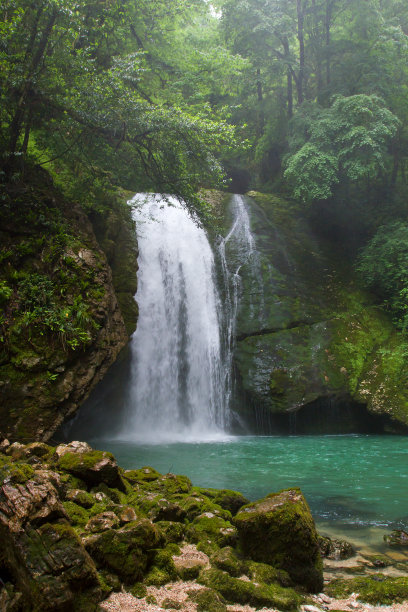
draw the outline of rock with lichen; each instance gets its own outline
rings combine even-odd
[[[234,518],[234,524],[238,531],[241,547],[244,555],[255,561],[269,564],[287,571],[295,583],[303,586],[311,592],[319,592],[323,585],[323,569],[318,540],[318,536],[313,519],[306,501],[299,489],[288,489],[266,497],[243,507]]]

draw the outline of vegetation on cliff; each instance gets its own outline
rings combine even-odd
[[[105,255],[96,241],[90,222],[79,205],[67,200],[45,171],[31,166],[25,168],[25,178],[8,185],[0,209],[0,299],[2,310],[0,317],[0,409],[2,430],[10,437],[23,440],[48,439],[65,418],[74,411],[111,364],[127,341],[127,335],[114,291],[111,274]],[[133,285],[121,288],[133,299]],[[115,208],[120,211],[119,199]]]

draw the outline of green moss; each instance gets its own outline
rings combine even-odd
[[[170,550],[163,549],[154,551],[153,557],[151,561],[151,566],[147,575],[146,575],[144,580],[145,584],[159,586],[176,579],[177,573],[172,557],[172,553]]]
[[[292,587],[295,585],[287,572],[281,569],[278,569],[267,564],[250,561],[248,561],[247,566],[251,579],[257,582],[261,582],[267,584],[272,584],[277,583],[284,587]]]
[[[71,523],[75,526],[84,527],[89,519],[89,513],[82,507],[73,502],[69,501],[64,501],[63,505],[69,517]]]
[[[152,566],[148,571],[144,578],[144,583],[149,586],[154,586],[159,587],[164,585],[171,581],[172,579],[169,573],[165,569]]]
[[[181,554],[181,550],[179,546],[177,544],[173,543],[168,543],[165,548],[167,549],[165,550],[173,556],[177,556]]]
[[[95,504],[95,500],[94,496],[83,490],[78,489],[74,489],[67,492],[66,496],[68,500],[73,502],[86,509],[90,509]]]
[[[232,516],[229,510],[224,508],[216,502],[216,498],[210,499],[203,495],[199,496],[195,495],[189,495],[184,497],[180,501],[180,505],[186,513],[187,518],[191,521],[198,516],[205,513],[211,513],[216,515],[227,521],[231,520]],[[228,503],[226,496],[225,496],[224,500]],[[221,494],[219,499],[223,499]],[[245,499],[243,495],[241,499]],[[233,504],[232,498],[231,501]]]
[[[161,529],[165,536],[168,542],[173,543],[181,542],[184,538],[186,530],[186,526],[183,524],[178,522],[164,521],[159,521],[155,524]]]
[[[202,571],[198,580],[202,584],[211,588],[218,592],[229,601],[236,603],[253,605],[254,606],[265,606],[276,607],[281,610],[296,610],[301,600],[298,594],[291,589],[286,589],[278,585],[261,585],[257,586],[250,582],[244,581],[230,576],[226,573],[216,569],[211,569]]]
[[[85,482],[81,479],[68,473],[64,472],[60,472],[61,482],[66,485],[68,489],[78,490],[82,490],[86,493],[87,486]],[[92,497],[93,503],[96,502]]]
[[[154,491],[159,491],[164,493],[168,496],[172,496],[178,494],[184,494],[189,493],[192,487],[191,480],[187,476],[171,474],[167,474],[155,480],[151,483],[150,489]]]
[[[127,498],[122,492],[115,488],[111,488],[106,485],[107,484],[103,482],[98,484],[98,486],[91,489],[91,493],[96,494],[94,493],[100,492],[104,493],[107,497],[115,503],[120,504],[125,503]]]
[[[213,590],[208,588],[207,588],[196,591],[190,591],[189,597],[197,606],[197,612],[226,612],[227,608],[220,596],[220,595]]]
[[[145,597],[147,593],[147,589],[145,585],[141,583],[136,583],[138,584],[133,585],[130,591],[133,596],[137,598],[143,598]]]
[[[86,470],[91,470],[106,457],[114,460],[113,454],[104,451],[93,450],[85,453],[67,452],[58,459],[58,465],[59,469],[75,474],[79,473],[80,476]]]
[[[118,577],[118,576],[106,570],[102,569],[98,573],[101,582],[104,583],[109,590],[117,592],[121,590],[121,582]]]
[[[136,470],[125,470],[124,473],[125,478],[132,484],[142,484],[147,482],[151,482],[156,480],[162,475],[152,467],[146,466]]]
[[[315,525],[307,503],[299,489],[288,489],[269,496],[243,507],[233,520],[238,530],[243,554],[253,560],[268,564],[287,571],[296,584],[302,585],[311,591],[316,592],[320,591],[323,585],[323,568]]]
[[[404,577],[387,577],[381,574],[374,574],[376,575],[361,577],[356,577],[352,579],[340,579],[332,581],[327,587],[327,592],[331,597],[340,598],[348,597],[351,593],[355,592],[359,594],[358,599],[373,605],[390,605],[408,600],[408,578]]]
[[[20,462],[15,462],[8,458],[2,457],[0,464],[0,482],[4,482],[4,480],[8,480],[14,483],[20,484],[24,484],[34,476],[34,471],[32,467],[28,464]]]
[[[240,559],[235,551],[232,547],[225,547],[216,551],[211,557],[211,565],[221,570],[225,571],[233,577],[238,577],[246,573],[247,569],[247,564],[241,559]]]
[[[120,530],[111,529],[102,533],[86,545],[91,555],[100,565],[114,572],[127,583],[140,581],[148,566],[150,556],[148,551],[163,543],[161,535],[155,526],[149,521],[143,519],[130,523]]]
[[[220,547],[227,546],[234,543],[237,538],[236,530],[230,522],[225,520],[218,516],[208,513],[208,515],[204,514],[197,517],[189,527],[187,533],[187,539],[194,543],[209,544],[209,551],[214,547]]]

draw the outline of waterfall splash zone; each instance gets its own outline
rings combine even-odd
[[[173,198],[137,195],[133,201],[140,250],[138,299],[140,314],[138,328],[132,338],[129,354],[115,364],[64,432],[64,439],[83,439],[95,447],[112,451],[122,467],[133,469],[149,464],[160,471],[186,474],[197,486],[237,489],[253,500],[283,488],[298,486],[304,492],[320,530],[381,549],[384,530],[408,527],[408,446],[406,437],[365,435],[259,436],[235,437],[227,433],[234,418],[230,406],[234,391],[231,371],[236,319],[242,290],[240,272],[245,265],[251,266],[257,295],[263,295],[263,288],[256,272],[259,265],[245,198],[235,195],[231,201],[231,230],[218,246],[218,290],[214,257],[203,229],[196,225],[181,204]]]
[[[214,257],[204,230],[195,223],[185,208],[175,198],[140,194],[131,201],[138,230],[138,240],[140,249],[137,298],[140,313],[137,329],[131,340],[131,361],[129,382],[126,394],[122,429],[116,434],[119,439],[157,442],[202,440],[222,438],[228,423],[228,398],[225,356],[220,333],[222,315],[220,301],[215,281]]]

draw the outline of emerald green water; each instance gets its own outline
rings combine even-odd
[[[347,537],[357,543],[380,547],[384,530],[408,527],[408,438],[400,436],[345,435],[341,436],[246,437],[231,437],[217,442],[185,443],[146,445],[103,440],[103,447],[114,453],[120,465],[127,469],[149,465],[164,473],[170,472],[186,474],[197,486],[236,489],[252,500],[283,488],[296,486],[301,488],[307,499],[320,531]]]

